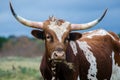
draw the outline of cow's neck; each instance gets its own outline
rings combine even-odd
[[[50,80],[56,80],[57,79],[56,74],[56,64],[53,62],[51,66],[52,75],[52,79]]]
[[[56,69],[56,63],[52,60],[49,58],[48,57],[46,52],[45,54],[44,58],[45,56],[45,61],[47,64],[46,63],[47,68],[51,73],[51,80],[57,80]]]

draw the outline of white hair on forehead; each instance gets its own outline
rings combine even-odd
[[[62,37],[64,34],[64,33],[68,31],[67,28],[69,27],[70,23],[69,22],[65,22],[60,25],[58,25],[56,24],[56,20],[54,21],[50,21],[50,25],[48,25],[49,29],[50,29],[55,32],[56,35],[59,41],[62,42]]]
[[[58,19],[54,16],[49,16],[49,20],[52,21],[54,21]]]

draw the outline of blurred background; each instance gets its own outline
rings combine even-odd
[[[27,27],[21,24],[17,21],[15,19],[12,15],[9,6],[9,0],[0,0],[0,80],[42,80],[42,78],[39,71],[39,67],[41,58],[41,54],[42,56],[44,52],[44,42],[41,40],[36,39],[32,37],[31,32],[32,28]],[[43,21],[48,19],[48,17],[53,15],[58,18],[63,19],[72,23],[86,23],[91,21],[101,16],[103,12],[108,7],[108,11],[104,19],[97,25],[93,28],[86,30],[79,31],[80,33],[84,32],[97,29],[105,29],[109,31],[112,31],[119,35],[120,35],[120,0],[108,0],[110,1],[104,0],[11,0],[12,3],[15,11],[17,14],[27,19],[35,21]]]

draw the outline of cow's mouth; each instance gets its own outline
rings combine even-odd
[[[61,63],[68,62],[64,59],[49,59],[50,62],[57,63]]]
[[[56,64],[61,64],[61,63],[66,65],[66,67],[67,65],[69,69],[74,70],[74,66],[73,63],[69,62],[66,61],[66,56],[64,51],[53,51],[51,57],[51,59],[49,60],[53,65]]]
[[[65,61],[65,59],[54,59],[53,61],[56,63],[61,63]]]
[[[52,65],[58,64],[62,64],[61,63],[66,65],[67,67],[68,65],[68,68],[74,71],[75,71],[75,68],[73,63],[69,62],[68,62],[64,59],[51,59],[50,61]]]

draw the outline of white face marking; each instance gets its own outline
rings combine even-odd
[[[53,30],[55,33],[57,37],[60,42],[62,41],[62,37],[65,32],[66,32],[68,27],[69,27],[70,23],[68,22],[61,23],[63,24],[59,26],[57,24],[56,26],[56,21],[52,21],[51,21],[49,26],[48,24],[49,29]]]
[[[97,72],[97,66],[96,59],[93,54],[90,50],[92,48],[86,43],[88,42],[82,41],[78,41],[76,42],[80,45],[79,46],[83,51],[86,58],[90,64],[90,67],[88,71],[88,75],[87,76],[89,80],[97,80],[97,76],[96,78]]]
[[[111,80],[119,80],[120,78],[120,66],[119,68],[118,64],[115,64],[114,55],[116,53],[112,52],[112,62],[113,60],[112,65],[112,71]]]
[[[91,34],[86,36],[88,37],[86,38],[90,38],[90,39],[95,36],[103,36],[107,35],[111,36],[111,38],[115,40],[115,38],[105,30],[101,29],[97,30],[87,32]]]
[[[75,42],[74,41],[70,41],[70,45],[72,49],[75,56],[76,56],[77,52],[77,47]]]

